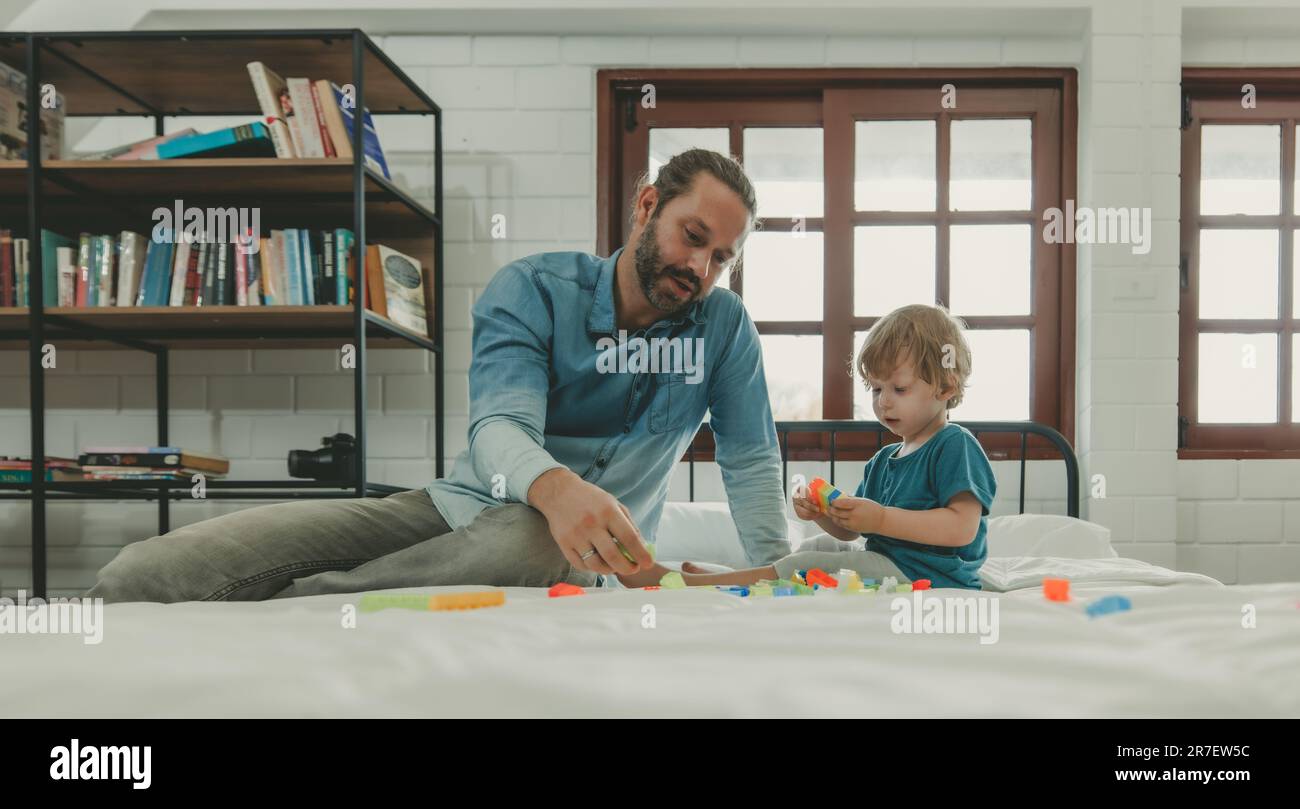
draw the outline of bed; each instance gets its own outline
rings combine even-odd
[[[594,590],[583,596],[548,599],[545,589],[507,588],[505,606],[458,613],[391,610],[353,615],[357,595],[320,596],[255,603],[116,604],[105,607],[103,642],[91,645],[76,635],[0,635],[0,717],[720,716],[973,717],[1300,717],[1300,583],[1235,586],[1114,555],[1104,529],[1068,516],[1017,514],[991,520],[982,592],[938,590],[910,595],[851,595],[828,592],[809,597],[753,599],[711,590]],[[969,598],[997,617],[995,641],[989,632],[896,632],[904,607],[894,599]],[[727,544],[725,504],[687,503],[667,507],[659,541],[661,558]],[[1085,607],[1108,594],[1128,597],[1130,610],[1091,618]],[[1048,602],[1040,589],[1044,577],[1070,578],[1071,601]],[[428,593],[485,588],[461,587],[395,591]],[[824,543],[826,538],[797,536],[798,543]]]

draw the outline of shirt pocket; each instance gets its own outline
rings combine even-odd
[[[648,423],[650,432],[656,434],[669,433],[683,429],[689,420],[694,392],[688,389],[685,375],[680,373],[661,373],[655,375],[655,387],[654,398],[651,404]]]

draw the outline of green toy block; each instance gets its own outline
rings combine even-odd
[[[676,571],[670,571],[663,576],[660,581],[660,587],[664,589],[686,589],[687,586],[680,572]]]

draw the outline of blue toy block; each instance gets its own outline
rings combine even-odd
[[[1117,612],[1129,611],[1131,607],[1131,601],[1124,596],[1114,595],[1109,595],[1094,601],[1086,607],[1086,611],[1089,616],[1094,618],[1099,616]]]
[[[792,596],[796,595],[795,587],[783,586],[781,587],[777,587],[773,589],[773,596]]]

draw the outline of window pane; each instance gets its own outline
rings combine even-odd
[[[855,123],[855,165],[854,194],[855,210],[934,211],[936,206],[936,126],[933,120],[917,121],[860,121]]]
[[[1292,405],[1291,420],[1293,424],[1300,424],[1300,334],[1292,334],[1292,348],[1291,389]]]
[[[990,420],[1020,420],[1029,418],[1030,343],[1028,330],[972,330],[964,332],[972,353],[972,370],[961,404],[949,412],[949,419],[959,422]],[[854,369],[853,418],[859,420],[875,420],[870,394]],[[867,333],[858,331],[855,335],[854,365]]]
[[[757,196],[759,217],[823,217],[823,136],[821,128],[746,128],[743,133],[744,163],[746,171],[754,184]]]
[[[1278,336],[1274,334],[1244,334],[1204,333],[1199,335],[1198,376],[1198,420],[1202,423],[1274,423],[1278,420],[1277,358]]]
[[[854,311],[857,316],[879,316],[908,303],[934,304],[935,300],[935,228],[931,226],[861,226],[854,229]]]
[[[1031,121],[1027,119],[954,120],[951,124],[951,176],[949,190],[950,210],[1029,210],[1032,199],[1032,152]]]
[[[773,415],[776,420],[818,420],[822,418],[822,336],[761,335],[764,369]]]
[[[1200,205],[1202,214],[1278,214],[1280,209],[1280,179],[1281,130],[1279,125],[1203,125],[1202,129]]]
[[[1278,316],[1278,232],[1273,230],[1243,230],[1203,229],[1200,234],[1199,257],[1199,317],[1204,318],[1273,318]]]
[[[784,232],[755,232],[748,237],[743,254],[743,295],[747,311],[753,320],[804,320],[821,321],[823,316],[823,234],[819,232],[792,233]]]
[[[651,128],[649,136],[649,181],[653,182],[662,166],[675,155],[692,148],[702,148],[717,151],[723,154],[730,154],[729,133],[728,128]]]
[[[950,227],[950,310],[956,315],[1020,315],[1030,313],[1031,265],[1031,225],[965,225]]]

